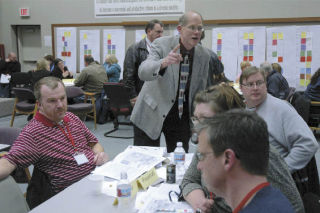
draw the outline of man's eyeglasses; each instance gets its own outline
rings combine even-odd
[[[203,161],[207,155],[211,154],[212,153],[214,152],[207,152],[203,153],[197,152],[196,155],[197,160],[199,161]],[[236,158],[239,159],[240,159],[240,157],[236,152],[235,154]]]
[[[241,84],[244,86],[250,88],[254,88],[256,85],[256,87],[260,87],[266,82],[262,80],[258,80],[260,81],[253,82],[249,82],[245,84]]]
[[[199,26],[192,25],[188,26],[185,27],[194,32],[198,31],[199,32],[203,32],[204,30],[203,26]]]
[[[192,115],[191,120],[193,124],[194,125],[195,125],[199,123],[204,120],[208,119],[212,119],[212,117],[208,117],[202,116],[200,118],[195,116],[193,116]]]
[[[203,153],[197,152],[196,155],[197,160],[199,161],[203,161],[207,155],[214,153],[212,152],[207,152]]]

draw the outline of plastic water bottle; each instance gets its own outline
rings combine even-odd
[[[118,183],[117,186],[117,192],[118,202],[118,207],[125,208],[130,206],[131,204],[131,196],[132,188],[131,184],[128,179],[127,177],[127,173],[125,172],[121,172],[121,179]]]
[[[182,142],[177,142],[177,145],[175,150],[174,151],[174,162],[176,165],[176,181],[177,185],[178,183],[179,185],[182,180],[185,172],[185,165],[184,167],[185,159],[185,151],[183,147],[182,146]]]

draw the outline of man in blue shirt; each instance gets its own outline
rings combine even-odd
[[[207,119],[199,123],[195,128],[199,136],[198,150],[196,154],[198,161],[197,167],[201,172],[205,182],[207,183],[209,191],[213,191],[217,195],[224,198],[233,211],[233,213],[269,212],[278,213],[290,213],[294,211],[287,198],[278,190],[272,187],[267,181],[266,176],[268,166],[269,150],[268,132],[266,122],[255,113],[241,110],[233,110],[228,112],[215,115],[212,119]]]

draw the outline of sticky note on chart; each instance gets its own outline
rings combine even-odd
[[[244,33],[244,35],[243,39],[246,40],[248,39],[248,33]]]
[[[272,36],[273,40],[276,40],[277,38],[277,33],[273,33]]]

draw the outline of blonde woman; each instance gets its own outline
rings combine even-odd
[[[118,64],[118,60],[115,55],[107,55],[106,60],[105,58],[105,63],[102,65],[105,67],[108,77],[108,82],[119,82],[120,75],[121,69],[121,68]]]
[[[32,85],[33,85],[42,78],[45,77],[49,76],[51,75],[50,68],[50,62],[43,58],[42,58],[38,60],[36,66],[37,64],[37,66],[36,70],[32,71],[30,71]]]
[[[241,73],[238,74],[236,81],[236,83],[239,83],[239,81],[241,74],[244,70],[245,68],[246,70],[246,68],[251,66],[251,63],[247,61],[243,61],[240,63]]]

